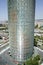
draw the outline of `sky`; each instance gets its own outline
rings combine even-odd
[[[0,0],[0,21],[3,21],[8,20],[8,9],[7,4],[7,0]],[[36,0],[35,13],[35,19],[43,19],[43,0]]]
[[[36,4],[35,13],[35,19],[43,19],[43,0],[36,0]]]

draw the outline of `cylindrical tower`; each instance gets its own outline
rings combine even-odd
[[[34,40],[34,19],[35,15],[34,17],[35,11],[35,0],[8,0],[8,15],[9,23],[8,21],[9,25],[8,23],[9,27],[9,37],[10,45],[11,53],[14,59],[17,61],[21,62],[26,60],[32,56],[33,52],[33,48],[34,44],[33,46]]]

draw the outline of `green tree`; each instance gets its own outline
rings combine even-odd
[[[35,38],[34,40],[34,46],[38,47],[37,46],[37,42]]]
[[[38,24],[34,27],[37,28],[38,28]]]
[[[25,65],[39,65],[40,56],[39,55],[35,56],[37,57],[31,58],[25,62]]]
[[[33,63],[32,58],[28,60],[27,60],[25,64],[28,65],[32,65],[32,61]]]
[[[34,56],[34,60],[38,60],[39,61],[40,60],[40,56],[38,54],[35,58]]]

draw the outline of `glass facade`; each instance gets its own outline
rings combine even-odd
[[[16,61],[23,61],[27,59],[32,56],[33,52],[33,48],[34,44],[33,46],[34,40],[34,19],[35,5],[35,0],[8,0],[8,13],[9,23],[8,21],[9,25],[9,37],[10,45],[11,53],[13,57]]]

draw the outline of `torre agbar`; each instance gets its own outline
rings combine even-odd
[[[8,20],[9,34],[9,43],[12,57],[16,60],[14,61],[23,62],[31,57],[33,53],[33,49],[34,45],[33,42],[34,44],[34,24],[35,10],[35,0],[8,0]]]

